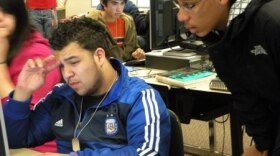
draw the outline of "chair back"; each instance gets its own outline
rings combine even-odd
[[[171,127],[171,135],[170,150],[169,155],[172,156],[184,156],[184,152],[183,137],[181,125],[181,123],[178,117],[173,111],[168,109],[170,117]]]

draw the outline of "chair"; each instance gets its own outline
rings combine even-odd
[[[169,155],[172,156],[184,156],[184,152],[183,137],[181,125],[181,123],[178,117],[173,111],[168,109],[170,117],[171,127],[171,137],[170,148]]]

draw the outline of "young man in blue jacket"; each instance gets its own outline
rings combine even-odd
[[[87,155],[102,156],[127,155],[131,156],[142,155],[168,155],[169,151],[170,133],[170,124],[169,115],[165,104],[157,91],[140,79],[133,77],[129,77],[126,68],[117,59],[109,59],[106,57],[108,48],[107,43],[108,37],[108,33],[100,23],[94,20],[87,18],[81,18],[61,23],[50,41],[56,57],[52,56],[45,59],[28,60],[18,79],[18,83],[15,90],[10,94],[9,99],[5,106],[4,111],[5,118],[7,125],[8,136],[10,148],[30,147],[39,145],[50,140],[56,139],[58,148],[58,152],[73,155],[85,156]],[[43,99],[37,104],[33,111],[29,109],[29,105],[33,92],[41,87],[45,83],[45,76],[55,67],[60,66],[65,83],[59,84]]]
[[[236,0],[178,0],[180,7],[178,15],[178,19],[183,22],[190,32],[194,33],[198,36],[203,37],[205,42],[208,46],[209,54],[218,75],[226,84],[235,99],[234,104],[234,108],[240,115],[241,122],[245,125],[247,134],[253,137],[256,146],[244,151],[244,156],[272,155],[276,156],[280,156],[280,120],[279,116],[280,108],[280,66],[279,62],[280,42],[280,0],[251,0],[244,12],[233,19],[227,27],[229,17],[230,9]]]

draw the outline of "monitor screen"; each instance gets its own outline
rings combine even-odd
[[[0,155],[3,156],[9,156],[9,151],[7,137],[5,125],[3,113],[1,101],[0,99]]]
[[[150,4],[149,23],[149,32],[150,48],[151,50],[162,49],[178,45],[180,41],[180,28],[182,24],[177,20],[177,14],[179,10],[178,6],[177,6],[173,0],[150,0]]]

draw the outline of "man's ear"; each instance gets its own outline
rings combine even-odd
[[[97,48],[94,53],[94,57],[95,55],[94,59],[95,57],[100,65],[100,67],[102,67],[106,59],[106,57],[105,52],[103,48]]]

